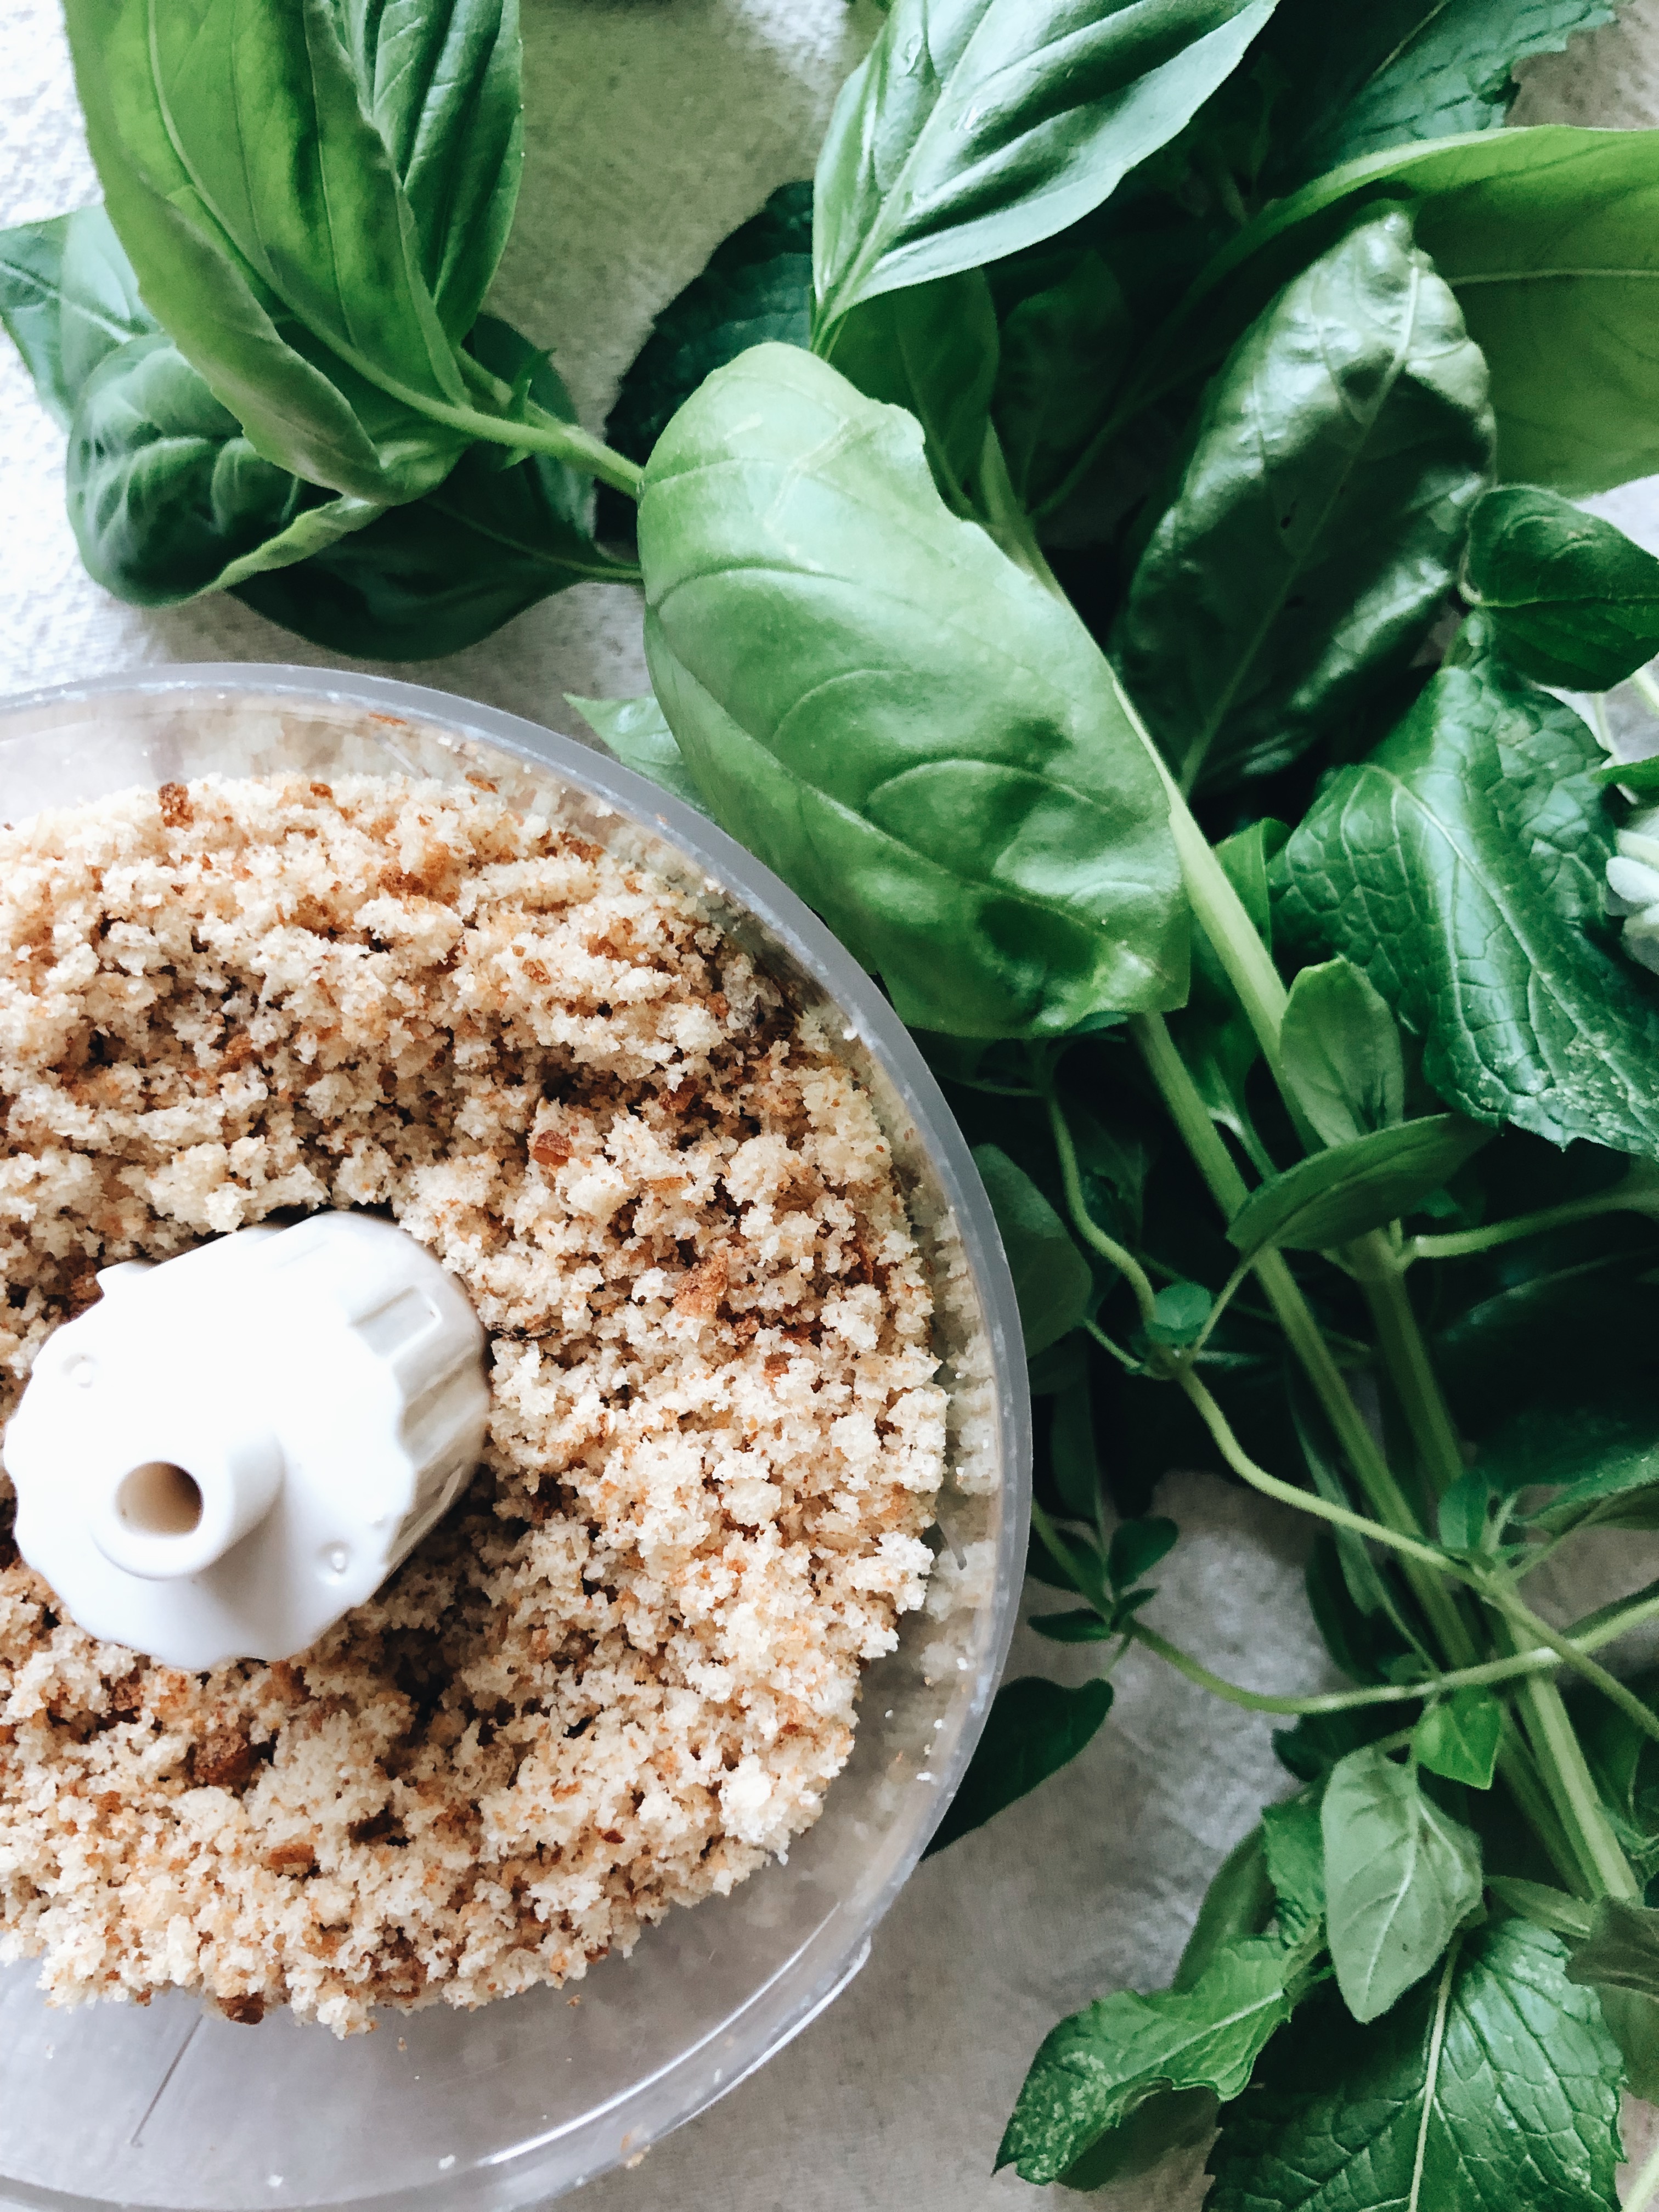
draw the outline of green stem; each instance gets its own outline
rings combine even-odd
[[[1149,1325],[1153,1319],[1155,1295],[1146,1274],[1133,1255],[1101,1228],[1090,1213],[1082,1188],[1073,1139],[1054,1090],[1051,1087],[1045,1092],[1045,1103],[1060,1163],[1065,1195],[1074,1228],[1093,1249],[1123,1274],[1136,1299],[1143,1325]]]
[[[1001,445],[994,427],[988,421],[978,474],[979,503],[985,529],[1006,555],[1070,610],[1072,603],[1047,562],[1037,540],[1030,517],[1012,488]]]
[[[637,501],[641,494],[644,470],[576,424],[562,422],[538,408],[538,421],[503,419],[469,409],[446,406],[423,398],[416,403],[422,413],[465,431],[477,440],[520,450],[544,453],[566,461],[579,471],[592,476]]]
[[[1362,1288],[1377,1330],[1380,1352],[1435,1494],[1443,1495],[1465,1470],[1461,1445],[1410,1302],[1401,1268],[1385,1237],[1364,1238],[1352,1250]]]
[[[1632,1212],[1659,1219],[1659,1168],[1641,1161],[1613,1188],[1585,1200],[1569,1202],[1470,1231],[1417,1237],[1408,1242],[1401,1255],[1402,1264],[1408,1265],[1419,1258],[1454,1259],[1491,1250],[1516,1241],[1613,1212]]]
[[[1526,1680],[1516,1695],[1526,1714],[1540,1769],[1562,1822],[1582,1861],[1591,1895],[1606,1893],[1626,1899],[1638,1895],[1639,1887],[1607,1819],[1571,1719],[1555,1684],[1534,1678]]]
[[[1515,1680],[1560,1663],[1552,1651],[1544,1647],[1447,1674],[1420,1683],[1379,1686],[1346,1692],[1283,1697],[1252,1691],[1224,1679],[1140,1621],[1132,1630],[1133,1638],[1197,1685],[1228,1702],[1249,1711],[1291,1716],[1306,1716],[1422,1700],[1446,1692]]]
[[[1626,1686],[1582,1649],[1535,1613],[1511,1592],[1490,1583],[1480,1593],[1522,1633],[1556,1652],[1564,1663],[1598,1690],[1643,1732],[1659,1742],[1659,1717]]]
[[[1581,1650],[1595,1650],[1644,1623],[1659,1617],[1659,1582],[1655,1582],[1624,1599],[1599,1608],[1569,1626],[1566,1634]]]

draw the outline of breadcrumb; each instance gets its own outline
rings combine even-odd
[[[860,1667],[896,1645],[895,1617],[922,1602],[945,1438],[926,1273],[872,1104],[820,1030],[688,896],[550,822],[434,781],[193,781],[46,815],[0,835],[1,1418],[52,1328],[98,1296],[94,1270],[128,1257],[163,1258],[249,1222],[325,1206],[385,1208],[456,1273],[490,1334],[493,1409],[484,1462],[464,1500],[377,1595],[299,1659],[189,1675],[85,1636],[5,1541],[0,1579],[0,1957],[39,1956],[54,2002],[197,1990],[241,2021],[282,2002],[344,2033],[369,2025],[374,2007],[480,2002],[573,1977],[666,1911],[733,1885],[811,1824],[851,1748]]]

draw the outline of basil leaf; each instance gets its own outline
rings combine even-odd
[[[1186,992],[1187,911],[1161,784],[1096,648],[1071,612],[939,500],[912,418],[866,400],[819,360],[770,344],[716,372],[675,419],[652,454],[638,520],[653,685],[698,785],[722,824],[781,873],[882,979],[905,1020],[965,1036],[1060,1034],[1099,1010],[1170,1006]]]
[[[1536,54],[1562,51],[1575,34],[1613,20],[1609,0],[1382,0],[1358,13],[1338,14],[1320,0],[1281,0],[1261,49],[1290,80],[1274,104],[1275,141],[1266,171],[1273,188],[1280,191],[1364,155],[1403,143],[1490,129],[1503,123],[1517,90],[1512,74],[1516,63]]]
[[[1632,967],[1602,948],[1603,869],[1613,849],[1613,824],[1592,775],[1602,754],[1571,709],[1486,664],[1443,668],[1397,729],[1364,763],[1340,771],[1323,790],[1274,864],[1277,926],[1296,945],[1347,956],[1425,1041],[1424,1075],[1447,1103],[1482,1121],[1510,1121],[1559,1145],[1582,1137],[1624,1152],[1659,1155],[1659,1008]]]
[[[1492,1132],[1449,1113],[1419,1119],[1333,1146],[1269,1179],[1252,1193],[1228,1227],[1228,1238],[1246,1258],[1268,1249],[1327,1250],[1405,1214],[1491,1139]]]
[[[878,296],[859,307],[836,325],[822,356],[870,398],[906,407],[922,426],[930,465],[943,497],[959,513],[969,511],[964,488],[979,472],[988,423],[988,409],[998,367],[1000,334],[990,289],[981,271],[974,270]]]
[[[1117,1632],[1112,1624],[1091,1609],[1076,1609],[1059,1613],[1030,1617],[1030,1626],[1048,1640],[1066,1645],[1109,1641]]]
[[[1421,1790],[1415,1770],[1375,1745],[1352,1752],[1334,1768],[1324,1793],[1321,1815],[1324,1844],[1328,1942],[1339,1986],[1350,2011],[1361,2023],[1376,2020],[1431,1969],[1481,1896],[1480,1844],[1472,1832],[1441,1811]]]
[[[101,204],[0,233],[0,319],[24,360],[43,404],[58,423],[66,428],[81,392],[91,373],[108,354],[130,339],[159,327],[138,298],[136,280]]]
[[[1086,1310],[1093,1288],[1091,1272],[1059,1215],[1029,1176],[998,1146],[985,1145],[975,1148],[973,1156],[988,1195],[1013,1278],[1027,1356],[1036,1354],[1075,1328]]]
[[[1061,1504],[1068,1513],[1085,1521],[1093,1521],[1100,1503],[1101,1474],[1096,1446],[1091,1395],[1085,1366],[1078,1382],[1057,1395],[1048,1437],[1049,1466]]]
[[[1388,1006],[1361,970],[1344,958],[1303,969],[1292,982],[1280,1030],[1281,1063],[1298,1103],[1322,1141],[1334,1146],[1402,1121],[1404,1111],[1404,1064],[1399,1030]]]
[[[1620,2063],[1592,1995],[1566,1982],[1563,1947],[1553,1936],[1510,1919],[1468,1936],[1449,1972],[1369,2030],[1357,2026],[1328,1994],[1313,1996],[1268,2051],[1249,2094],[1226,2110],[1209,2168],[1215,2179],[1206,2212],[1268,2212],[1268,2208],[1306,2208],[1306,2212],[1609,2212],[1621,2153],[1618,2129]]]
[[[1456,301],[1413,241],[1407,217],[1395,211],[1363,223],[1294,280],[1248,331],[1208,390],[1184,478],[1139,562],[1111,642],[1127,687],[1186,787],[1222,787],[1281,769],[1412,659],[1455,582],[1468,514],[1491,469],[1493,435],[1484,361],[1466,334]]]
[[[1235,66],[1271,12],[1272,0],[1180,0],[1152,11],[1121,0],[897,0],[868,57],[842,88],[815,177],[816,331],[823,335],[854,306],[881,293],[974,268],[1053,235],[1107,199],[1127,172],[1170,139]]]
[[[1571,1528],[1597,1526],[1659,1528],[1659,1410],[1653,1385],[1614,1380],[1568,1406],[1531,1407],[1504,1423],[1482,1444],[1479,1468],[1501,1496],[1544,1484],[1555,1488],[1555,1495],[1522,1516],[1525,1525],[1559,1536]]]
[[[761,210],[720,244],[702,271],[658,314],[651,335],[624,376],[605,428],[606,442],[629,458],[644,463],[667,422],[708,374],[751,347],[769,340],[805,347],[810,343],[811,309],[811,185],[805,182],[787,184],[773,193]]]
[[[1501,479],[1543,483],[1572,495],[1598,491],[1659,469],[1659,356],[1650,344],[1652,304],[1659,282],[1659,144],[1653,133],[1543,125],[1389,149],[1349,163],[1264,210],[1215,256],[1137,372],[1137,389],[1146,394],[1219,358],[1272,295],[1351,221],[1355,207],[1381,194],[1413,196],[1416,240],[1458,299],[1468,332],[1488,363]]]
[[[335,652],[403,659],[433,659],[473,645],[540,599],[585,580],[633,580],[637,571],[596,546],[588,529],[593,494],[590,481],[550,454],[536,453],[515,460],[504,448],[480,444],[465,453],[445,481],[422,499],[396,507],[352,536],[293,567],[275,567],[236,587],[256,611]],[[569,397],[546,355],[509,325],[484,315],[468,341],[471,356],[505,382],[522,386],[550,418],[574,419]]]
[[[1085,249],[1059,281],[1013,303],[1003,319],[993,410],[1013,492],[1029,509],[1057,488],[1097,427],[1130,348],[1134,324],[1121,284],[1098,253]]]
[[[1502,1733],[1503,1706],[1490,1691],[1477,1686],[1459,1690],[1449,1699],[1439,1699],[1425,1712],[1413,1733],[1411,1750],[1418,1763],[1443,1778],[1483,1790],[1492,1787]]]
[[[1648,1998],[1659,1999],[1659,1912],[1614,1897],[1603,1897],[1596,1902],[1590,1936],[1573,1949],[1567,1968],[1568,1979],[1576,1984],[1627,1989]]]
[[[1121,1522],[1113,1533],[1108,1552],[1108,1577],[1114,1591],[1121,1592],[1134,1587],[1165,1558],[1178,1541],[1179,1529],[1174,1522],[1161,1516]]]
[[[1266,1859],[1264,1832],[1259,1824],[1236,1844],[1223,1861],[1206,1889],[1194,1926],[1170,1984],[1176,1992],[1188,1991],[1197,1984],[1219,1954],[1238,1938],[1262,1934],[1273,1916],[1275,1899]]]
[[[653,696],[622,700],[597,700],[566,694],[567,702],[582,714],[619,761],[658,784],[670,794],[704,813],[708,811],[686,768],[675,739]]]
[[[1263,1808],[1261,1824],[1267,1869],[1275,1894],[1279,1925],[1288,1940],[1296,1941],[1324,1917],[1327,1904],[1320,1797],[1315,1793]]]
[[[1659,651],[1659,562],[1613,525],[1547,490],[1516,485],[1486,492],[1472,514],[1464,574],[1465,596],[1484,612],[1496,653],[1523,675],[1540,684],[1596,692],[1616,686]]]
[[[262,459],[166,333],[154,332],[128,340],[105,358],[88,380],[75,410],[66,466],[68,510],[84,564],[95,581],[133,605],[168,605],[236,583],[265,568],[298,561],[375,519],[380,508],[349,496],[307,508],[300,480]]]
[[[1172,2090],[1207,2089],[1224,2101],[1242,2091],[1263,2047],[1291,2014],[1290,1984],[1301,1967],[1298,1955],[1270,1936],[1237,1940],[1218,1952],[1200,1978],[1183,1991],[1116,1992],[1061,2021],[1045,2039],[1033,2061],[998,2151],[997,2167],[1012,2163],[1023,2180],[1039,2184],[1053,2181],[1151,2097]]]
[[[1595,1909],[1583,1899],[1547,1886],[1514,1877],[1493,1877],[1487,1885],[1498,1899],[1530,1924],[1547,1929],[1573,1942],[1583,1941],[1590,1933]]]
[[[986,1822],[1073,1759],[1096,1735],[1112,1706],[1112,1684],[1097,1680],[1070,1689],[1037,1677],[1024,1677],[1004,1684],[998,1692],[962,1783],[923,1854],[930,1856]]]

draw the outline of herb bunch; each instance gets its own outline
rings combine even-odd
[[[1563,1627],[1528,1601],[1528,1577],[1592,1530],[1659,1528],[1659,836],[1639,801],[1659,775],[1607,757],[1605,698],[1659,653],[1659,564],[1572,500],[1659,469],[1659,133],[1505,128],[1514,64],[1609,17],[1602,0],[898,0],[837,104],[814,182],[780,192],[660,318],[599,441],[580,428],[547,357],[481,308],[514,211],[520,131],[513,0],[68,0],[76,69],[106,204],[0,239],[0,312],[69,434],[69,512],[94,576],[143,605],[226,588],[327,647],[401,657],[454,650],[578,577],[643,582],[653,698],[577,703],[623,758],[716,816],[831,921],[919,1034],[975,1148],[1018,1285],[1042,1437],[1030,1572],[1062,1597],[1039,1632],[1102,1649],[1096,1680],[1007,1684],[935,1849],[995,1814],[1079,1751],[1109,1711],[1112,1666],[1136,1645],[1237,1705],[1277,1714],[1293,1794],[1267,1808],[1217,1875],[1170,1990],[1109,1995],[1058,2026],[1036,2056],[1001,2149],[1026,2180],[1097,2187],[1212,2131],[1211,2209],[1613,2206],[1620,2092],[1659,2095],[1659,1696],[1599,1656],[1659,1611],[1657,1584]],[[1157,1477],[1200,1453],[1316,1522],[1308,1594],[1346,1689],[1287,1694],[1223,1681],[1180,1646],[1148,1581],[1178,1533],[1147,1510]]]

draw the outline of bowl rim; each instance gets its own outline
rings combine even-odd
[[[585,2112],[485,2158],[458,2162],[449,2174],[331,2201],[366,2212],[518,2212],[623,2164],[729,2094],[811,2024],[853,1981],[868,1957],[874,1933],[919,1862],[963,1777],[1006,1665],[1017,1616],[1030,1523],[1032,1431],[1029,1384],[1013,1279],[987,1194],[964,1137],[922,1052],[872,978],[814,912],[768,866],[697,810],[600,749],[509,711],[404,679],[293,663],[180,662],[96,676],[0,698],[0,743],[7,723],[24,713],[117,697],[216,693],[293,697],[417,718],[464,739],[474,736],[562,779],[660,836],[783,944],[827,995],[856,1021],[858,1041],[880,1066],[909,1113],[949,1203],[983,1310],[994,1371],[1001,1492],[990,1635],[960,1735],[934,1778],[931,1811],[881,1887],[850,1925],[839,1905],[713,2035],[740,2034],[728,2076],[653,2100],[660,2116],[617,2142],[617,2109],[691,2071],[712,2036],[700,2038],[662,2066]],[[0,2177],[0,2200],[81,2212],[101,2201]],[[784,1979],[796,1980],[811,1958],[812,1965],[791,2002],[765,2004]],[[560,2155],[590,2137],[593,2156],[575,2173]]]

